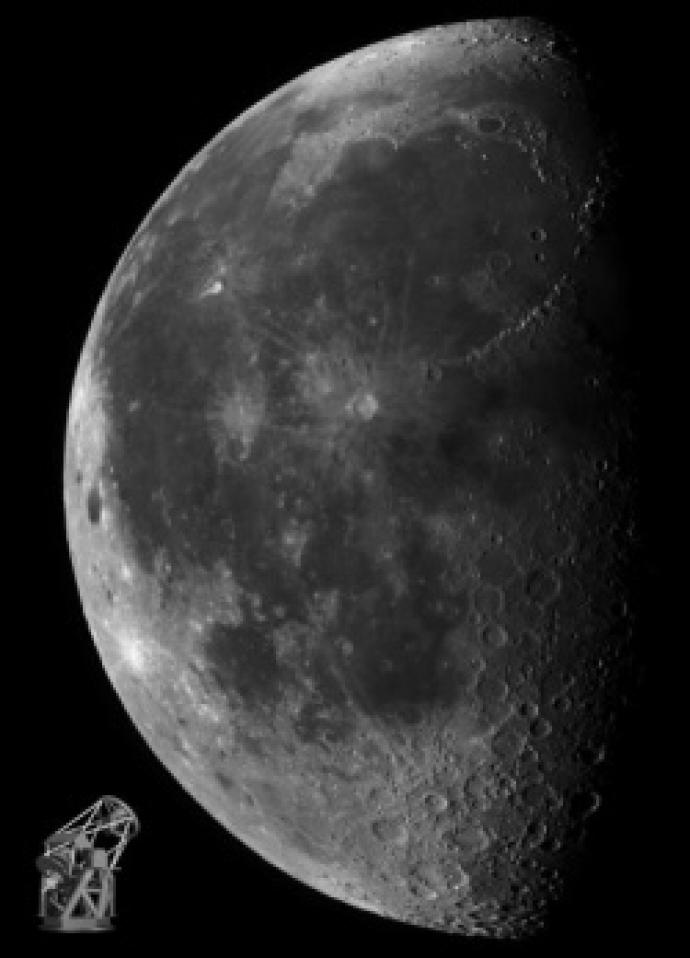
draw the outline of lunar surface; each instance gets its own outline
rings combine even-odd
[[[274,866],[327,895],[399,921],[471,935],[519,937],[542,928],[576,865],[605,789],[607,763],[631,669],[634,612],[629,571],[636,546],[635,379],[624,358],[624,270],[617,251],[615,148],[570,46],[544,25],[522,20],[463,23],[398,37],[317,67],[250,108],[204,147],[154,205],[116,266],[94,316],[76,371],[67,422],[63,486],[69,544],[81,601],[106,674],[143,738],[181,785],[226,829]]]

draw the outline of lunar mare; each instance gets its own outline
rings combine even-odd
[[[267,861],[325,894],[400,921],[473,935],[520,937],[540,929],[578,857],[605,789],[607,755],[636,664],[631,646],[636,609],[629,585],[636,552],[636,397],[620,340],[624,305],[598,298],[592,263],[617,277],[614,151],[566,46],[541,23],[504,20],[435,28],[374,45],[312,70],[243,113],[193,159],[150,211],[113,272],[90,328],[75,379],[67,422],[64,485],[68,540],[81,600],[105,671],[134,723],[161,762],[213,817]]]

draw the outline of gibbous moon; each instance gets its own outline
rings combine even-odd
[[[631,669],[634,609],[628,574],[636,549],[635,405],[622,342],[626,307],[611,294],[626,278],[616,256],[616,152],[576,61],[551,29],[529,20],[497,20],[440,27],[381,42],[318,67],[285,85],[229,124],[187,165],[146,216],[115,268],[96,312],[76,371],[67,424],[64,489],[69,543],[81,600],[106,674],[145,741],[174,777],[222,826],[273,865],[327,895],[403,922],[470,935],[521,937],[541,927],[576,866],[593,816],[606,796],[607,753]]]

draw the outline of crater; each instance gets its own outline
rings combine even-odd
[[[357,394],[348,402],[346,407],[349,412],[355,413],[363,419],[368,421],[375,415],[379,408],[379,403],[373,393],[367,391]]]
[[[392,818],[383,818],[376,821],[371,825],[374,835],[382,842],[401,846],[406,844],[408,837],[408,829],[402,816]]]
[[[525,586],[525,590],[530,599],[538,605],[543,605],[548,603],[554,599],[558,593],[560,584],[558,578],[547,570],[541,569],[535,569],[528,576]]]

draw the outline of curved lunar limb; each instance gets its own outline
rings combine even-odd
[[[94,318],[76,375],[67,424],[64,485],[69,543],[83,606],[105,670],[137,728],[174,777],[222,825],[275,866],[328,895],[400,921],[473,935],[519,937],[540,928],[574,866],[605,789],[607,753],[631,671],[634,604],[627,582],[636,547],[635,399],[616,336],[625,325],[624,304],[598,297],[595,276],[621,277],[615,254],[615,153],[577,68],[551,30],[533,21],[496,20],[447,26],[388,40],[313,69],[249,109],[204,148],[153,206],[112,274]]]

